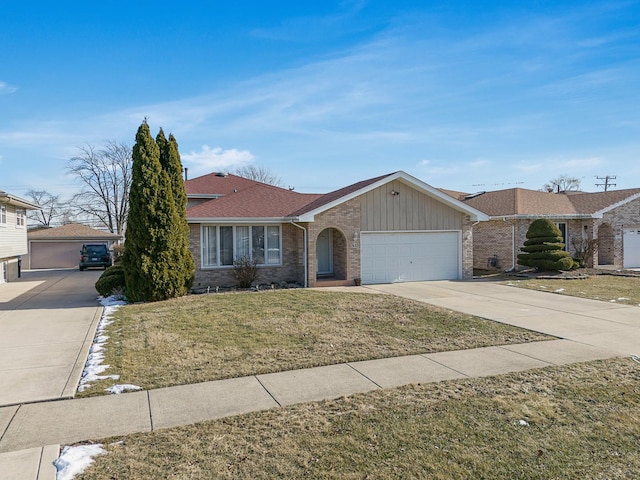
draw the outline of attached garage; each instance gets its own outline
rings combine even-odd
[[[434,280],[445,280],[462,278],[462,256],[461,231],[439,231],[435,232],[395,232],[361,233],[361,262],[362,284],[370,284],[389,283]]]
[[[94,229],[80,224],[68,224],[60,227],[36,229],[28,232],[29,254],[23,265],[30,269],[78,268],[81,246],[86,243],[100,243],[110,246],[122,237],[118,235]]]
[[[624,268],[640,268],[640,228],[624,228],[623,245],[623,250]]]

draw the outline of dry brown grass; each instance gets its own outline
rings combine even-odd
[[[108,440],[108,454],[96,458],[96,462],[80,479],[150,479],[165,478],[188,479],[266,479],[279,478],[358,479],[420,478],[429,479],[572,479],[637,478],[640,467],[640,366],[627,358],[535,370],[490,378],[461,380],[412,386],[357,395],[333,401],[305,404],[235,417],[219,421]]]
[[[583,279],[574,279],[570,280],[558,279],[540,279],[510,280],[506,283],[517,287],[561,294],[604,301],[635,305],[640,305],[640,278],[608,275],[596,275]]]
[[[369,359],[544,340],[549,336],[387,295],[327,292],[301,289],[296,290],[190,296],[163,302],[130,305],[119,309],[107,333],[110,337],[106,350],[105,363],[112,367],[105,373],[122,375],[118,383],[133,383],[146,389]],[[85,391],[83,395],[99,394],[114,381],[104,381]]]

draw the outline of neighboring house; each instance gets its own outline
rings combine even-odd
[[[397,172],[359,182],[328,194],[304,194],[228,174],[214,173],[185,181],[188,200],[187,220],[190,225],[190,247],[196,263],[195,288],[235,285],[232,273],[234,259],[250,256],[260,265],[257,283],[297,282],[310,287],[326,284],[352,284],[357,281],[367,284],[425,280],[471,278],[473,269],[472,248],[472,223],[489,219],[486,215],[403,172]]]
[[[517,256],[526,239],[526,233],[532,221],[538,218],[548,218],[557,224],[563,235],[567,250],[573,254],[582,242],[593,239],[598,239],[598,250],[588,259],[587,266],[612,266],[618,268],[640,268],[640,188],[593,193],[577,192],[551,193],[518,188],[470,194],[447,192],[464,203],[489,215],[490,221],[474,225],[474,266],[478,268],[496,267],[505,271],[517,267]]]
[[[22,263],[21,256],[28,253],[27,238],[26,215],[27,210],[35,210],[41,207],[29,201],[0,190],[0,283],[16,280],[20,275],[20,271],[22,267]]]
[[[29,255],[25,261],[29,269],[42,269],[78,267],[81,247],[86,243],[100,243],[109,246],[121,239],[120,235],[94,229],[81,224],[70,223],[59,227],[34,229],[28,231]]]

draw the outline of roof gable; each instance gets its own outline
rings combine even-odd
[[[299,221],[312,221],[316,215],[347,201],[364,194],[379,187],[395,180],[399,180],[429,196],[437,199],[451,208],[470,215],[472,220],[488,220],[487,215],[471,206],[465,204],[412,176],[402,171],[401,171],[377,177],[359,182],[327,194],[321,197],[314,202],[305,206],[300,210],[294,213]]]

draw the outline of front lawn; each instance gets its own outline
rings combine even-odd
[[[508,280],[505,284],[523,288],[586,298],[604,301],[635,305],[640,305],[640,278],[609,275],[594,275],[584,279],[540,279]]]
[[[157,303],[127,305],[116,312],[113,323],[108,328],[104,363],[111,366],[105,374],[117,374],[121,376],[117,383],[131,383],[147,389],[377,358],[546,340],[551,337],[510,326],[388,295],[345,293],[301,289],[189,296]],[[80,395],[100,394],[115,381],[105,380],[96,383]]]
[[[411,386],[356,395],[333,401],[303,404],[189,426],[105,440],[107,454],[95,458],[95,463],[80,479],[149,479],[166,478],[189,479],[263,479],[286,478],[339,479],[477,479],[590,479],[637,478],[640,466],[640,366],[628,358],[560,366],[488,378],[470,379]]]

